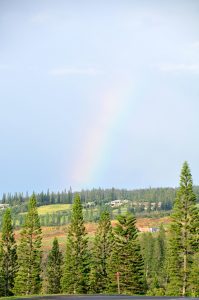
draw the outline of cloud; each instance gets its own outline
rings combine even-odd
[[[186,72],[199,73],[199,64],[182,64],[168,63],[158,64],[159,71],[160,70],[164,72]]]
[[[59,68],[51,69],[49,72],[50,75],[55,76],[62,76],[75,75],[79,75],[94,76],[100,73],[96,68],[83,68],[67,67],[65,68]]]

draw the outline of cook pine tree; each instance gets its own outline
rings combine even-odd
[[[11,212],[9,208],[7,208],[3,216],[2,233],[2,281],[4,284],[4,296],[8,296],[13,295],[12,289],[13,289],[14,284],[15,274],[17,270],[17,248],[14,235],[12,221]]]
[[[61,292],[61,285],[62,269],[62,265],[63,259],[61,251],[59,250],[59,246],[58,239],[55,237],[53,241],[53,245],[51,250],[48,255],[47,260],[46,274],[47,284],[47,293],[50,294],[57,294]]]
[[[173,212],[171,218],[171,224],[169,233],[168,250],[167,256],[168,260],[167,264],[168,274],[167,295],[177,296],[175,295],[183,296],[187,296],[191,294],[192,277],[194,264],[193,265],[194,258],[199,249],[199,212],[196,203],[196,197],[193,191],[193,186],[192,177],[188,163],[184,162],[181,173],[180,180],[180,186],[175,200]]]
[[[62,282],[62,291],[68,293],[72,294],[81,293],[87,293],[89,290],[89,280],[90,264],[90,260],[88,248],[88,239],[84,223],[82,207],[79,194],[75,194],[71,217],[71,222],[69,226],[66,245],[66,252],[64,262]]]
[[[3,249],[1,241],[0,242],[0,297],[5,296],[5,278],[3,268]]]
[[[109,260],[108,267],[108,277],[109,279],[107,287],[110,293],[118,293],[118,285],[116,279],[116,273],[119,277],[119,281],[120,293],[125,294],[144,294],[146,290],[146,286],[144,272],[144,261],[141,252],[140,244],[138,238],[138,232],[135,225],[136,221],[135,217],[131,214],[124,215],[126,216],[121,215],[117,217],[118,222],[114,230],[114,242]]]
[[[113,241],[113,238],[112,227],[110,219],[110,215],[108,211],[103,211],[100,216],[100,218],[97,230],[95,235],[93,248],[92,251],[92,261],[91,265],[90,284],[90,288],[92,292],[96,293],[100,293],[104,292],[107,288],[108,278],[108,274],[107,276],[108,271],[107,269],[108,259],[111,253]]]
[[[36,197],[33,193],[29,201],[28,208],[28,212],[25,217],[25,222],[23,228],[21,232],[21,237],[20,242],[18,248],[18,270],[16,274],[14,289],[15,295],[25,295],[38,294],[40,290],[41,286],[41,259],[42,255],[41,246],[42,239],[41,235],[42,233],[40,225],[40,222],[37,210],[37,202]]]

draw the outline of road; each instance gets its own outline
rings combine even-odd
[[[161,297],[141,296],[135,296],[115,295],[110,296],[104,295],[60,295],[54,295],[50,296],[41,296],[29,298],[17,298],[20,300],[22,299],[27,300],[37,300],[41,299],[46,300],[166,300],[168,299],[173,300],[177,299],[178,300],[186,300],[184,299],[194,300],[198,299],[199,300],[199,298],[193,298],[173,297]]]

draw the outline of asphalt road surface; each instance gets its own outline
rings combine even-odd
[[[48,299],[51,300],[168,300],[176,300],[174,299],[181,300],[186,300],[184,299],[194,300],[198,299],[199,300],[199,298],[193,298],[173,297],[160,297],[140,296],[136,296],[116,295],[109,296],[105,295],[61,295],[54,295],[50,296],[41,296],[29,298],[18,298],[19,300],[21,299],[28,300],[32,299],[37,300],[41,299],[48,300]]]

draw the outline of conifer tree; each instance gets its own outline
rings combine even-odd
[[[41,284],[41,254],[42,256],[41,247],[41,242],[42,240],[41,235],[41,231],[40,222],[37,210],[37,203],[35,195],[33,194],[30,199],[28,207],[28,212],[25,218],[25,223],[21,232],[21,238],[20,243],[18,247],[18,270],[16,276],[14,288],[14,293],[17,295],[25,295],[38,294],[40,290]]]
[[[59,246],[58,239],[55,237],[53,241],[53,245],[51,250],[49,254],[48,253],[47,262],[46,272],[47,280],[47,293],[50,294],[55,294],[60,293],[61,289],[61,285],[62,269],[62,263],[63,259],[61,251],[59,250]]]
[[[3,268],[3,249],[1,241],[0,244],[0,297],[5,296],[5,278]]]
[[[91,291],[97,293],[101,293],[105,291],[107,287],[107,265],[108,259],[111,253],[113,241],[112,226],[111,227],[110,215],[107,211],[103,211],[100,216],[100,218],[97,230],[94,241],[93,253],[92,258],[92,267],[90,279]]]
[[[109,281],[108,288],[110,292],[116,293],[117,291],[116,273],[119,272],[120,290],[121,294],[144,294],[146,289],[144,274],[144,262],[141,253],[140,245],[138,239],[138,235],[137,230],[135,225],[136,221],[135,216],[129,214],[125,216],[117,216],[118,223],[114,229],[114,243],[108,266],[108,273]]]
[[[179,295],[186,296],[190,294],[191,287],[190,286],[193,263],[194,252],[198,251],[199,245],[199,214],[198,209],[196,205],[196,197],[193,191],[193,186],[191,173],[187,161],[183,165],[180,178],[180,185],[175,202],[172,216],[172,220],[170,228],[170,235],[168,245],[168,276],[167,295]]]
[[[190,295],[193,297],[199,297],[199,252],[196,252],[193,259],[193,266],[191,271],[189,285],[190,283]]]
[[[17,268],[17,248],[14,236],[13,228],[12,223],[11,213],[10,209],[6,209],[6,210],[3,217],[2,236],[2,253],[3,259],[2,263],[4,287],[4,295],[6,296],[13,295],[12,291],[14,284],[15,272],[16,274]]]
[[[150,237],[150,239],[148,239],[148,243],[146,243],[146,237],[144,245],[145,247],[143,250],[145,265],[145,271],[147,266],[148,268],[147,273],[147,282],[148,288],[147,295],[153,296],[157,296],[164,295],[165,293],[165,285],[166,281],[165,270],[165,259],[166,243],[166,239],[164,227],[161,225],[159,232],[154,236],[153,237],[151,233],[147,233],[148,237]],[[142,237],[141,242],[142,240],[142,247],[143,245],[143,237],[147,234],[143,234]]]
[[[74,203],[72,208],[71,223],[69,226],[67,238],[65,259],[64,260],[63,276],[62,281],[62,288],[63,292],[72,293],[84,293],[88,292],[89,288],[89,280],[90,262],[88,248],[88,240],[87,235],[85,229],[82,210],[82,206],[80,201],[80,197],[77,193],[74,198]]]
[[[140,242],[141,246],[142,254],[144,261],[145,278],[146,278],[148,284],[150,284],[151,280],[151,279],[153,276],[152,272],[153,268],[153,264],[154,248],[154,244],[155,242],[151,232],[145,232],[141,234],[140,238]]]
[[[166,240],[165,231],[163,226],[161,226],[158,233],[157,237],[154,238],[154,245],[153,254],[152,265],[153,277],[157,276],[159,280],[158,281],[160,285],[163,285],[164,283],[165,272],[164,267],[165,263],[166,247]]]

